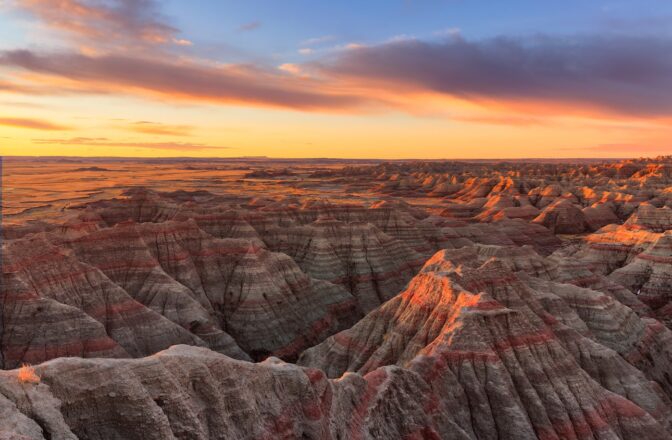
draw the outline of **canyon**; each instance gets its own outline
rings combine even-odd
[[[47,158],[5,158],[2,215],[2,288],[0,324],[0,439],[644,439],[672,438],[672,156],[624,160],[418,161],[275,160],[260,158],[198,160]],[[28,367],[35,378],[24,379]]]

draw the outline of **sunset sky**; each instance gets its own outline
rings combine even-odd
[[[363,0],[356,1],[100,0],[0,0],[0,153],[7,155],[158,156],[226,157],[231,156],[387,158],[629,157],[672,154],[672,0],[591,1]]]

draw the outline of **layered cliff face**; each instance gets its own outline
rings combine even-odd
[[[608,278],[626,287],[636,294],[640,300],[652,308],[656,313],[657,317],[668,324],[672,324],[672,229],[661,235],[658,239],[645,250],[637,255],[630,263],[612,272]]]
[[[476,438],[485,438],[494,431],[503,438],[528,437],[553,438],[567,436],[587,437],[608,432],[626,438],[654,419],[657,426],[649,435],[666,437],[672,422],[669,382],[664,390],[655,380],[667,380],[661,373],[672,360],[669,351],[655,359],[658,364],[645,373],[624,357],[650,343],[647,324],[629,309],[601,293],[532,277],[522,270],[519,275],[496,257],[478,258],[478,252],[470,252],[469,265],[451,262],[453,252],[458,260],[467,257],[465,250],[441,252],[432,258],[404,292],[371,313],[352,328],[329,338],[323,343],[306,351],[298,362],[302,365],[323,369],[330,377],[338,377],[347,372],[368,374],[387,365],[395,365],[418,373],[438,396],[449,396],[457,402],[453,407],[460,426],[469,427]],[[663,328],[659,346],[643,348],[649,355],[670,344],[670,331]],[[626,408],[639,409],[642,418],[618,416]],[[617,333],[624,325],[629,339],[623,341]],[[596,313],[587,313],[586,307],[593,307]],[[626,426],[614,421],[627,419]]]
[[[426,220],[439,227],[446,243],[445,248],[456,248],[478,244],[509,246],[531,246],[541,254],[546,255],[553,253],[560,247],[561,241],[546,228],[540,225],[529,223],[521,219],[504,219],[491,223],[472,223],[440,217],[432,217]]]
[[[4,308],[9,336],[24,322],[25,334],[2,345],[7,354],[3,364],[7,369],[23,362],[38,362],[64,355],[131,357],[146,356],[176,343],[204,346],[240,359],[262,359],[270,354],[292,360],[304,349],[355,323],[362,315],[398,293],[443,239],[440,229],[422,220],[427,214],[404,203],[379,202],[369,207],[313,201],[280,200],[246,200],[246,208],[226,197],[216,197],[208,193],[159,193],[143,189],[129,191],[125,198],[105,200],[76,207],[61,224],[46,225],[41,232],[22,230],[21,238],[6,242],[2,252],[5,257],[4,276],[8,278],[8,304],[24,304],[28,297],[36,311],[27,316],[29,306]],[[48,299],[56,301],[48,307],[35,305]]]
[[[6,348],[5,365],[10,367],[22,361],[35,362],[69,354],[145,356],[178,343],[206,346],[236,358],[262,358],[270,354],[290,359],[306,348],[334,332],[352,325],[360,315],[356,299],[342,287],[306,276],[288,255],[271,252],[242,239],[216,239],[203,231],[193,221],[179,222],[168,221],[160,223],[123,223],[72,238],[56,233],[33,236],[8,243],[4,251],[6,261],[3,270],[12,282],[4,300],[23,305],[29,295],[33,302],[52,300],[56,304],[48,306],[34,306],[36,311],[27,316],[30,309],[18,306],[4,307],[6,328],[12,329],[4,334],[16,348]],[[11,332],[17,331],[13,319],[19,324],[27,319],[25,343]],[[67,314],[58,311],[65,306],[71,307]],[[72,315],[73,322],[68,324],[65,317]]]
[[[153,356],[138,360],[107,360],[59,359],[44,364],[35,369],[42,379],[40,384],[21,384],[17,382],[18,371],[0,372],[0,413],[3,417],[0,438],[17,439],[101,439],[119,438],[134,440],[179,438],[200,439],[308,439],[441,438],[463,440],[472,438],[458,427],[441,403],[430,401],[428,385],[415,374],[396,367],[386,367],[366,376],[350,375],[336,381],[330,380],[319,370],[301,368],[272,358],[258,364],[237,361],[205,349],[186,346],[176,346]]]
[[[588,226],[584,212],[577,206],[567,199],[559,199],[546,207],[532,222],[545,226],[555,233],[562,234],[576,234],[584,232]]]
[[[590,231],[596,231],[605,226],[611,224],[615,224],[619,223],[619,218],[614,211],[614,207],[612,203],[596,203],[592,205],[584,208],[582,210],[586,225]]]
[[[313,277],[342,285],[356,297],[361,310],[368,312],[397,294],[415,274],[424,261],[420,254],[410,248],[403,242],[393,238],[370,223],[358,222],[345,223],[328,217],[323,217],[310,224],[293,227],[276,229],[266,240],[271,248],[279,250],[293,258],[302,269]]]
[[[656,417],[631,401],[605,389],[577,367],[556,342],[542,342],[523,337],[528,328],[509,311],[496,311],[485,298],[467,303],[452,342],[455,351],[439,351],[415,358],[410,367],[384,366],[365,374],[349,373],[338,379],[330,379],[320,370],[295,366],[272,358],[258,364],[237,361],[203,348],[178,345],[148,358],[136,360],[92,360],[72,358],[54,360],[36,367],[41,383],[20,383],[18,370],[0,372],[0,402],[3,419],[0,435],[11,439],[76,438],[96,439],[235,438],[377,439],[382,438],[439,439],[495,439],[579,438],[664,439],[670,436],[662,427],[670,412],[661,406]],[[492,334],[484,339],[492,342],[484,345],[476,343],[487,335],[478,329],[485,325],[505,333],[518,333],[520,338],[498,342]],[[551,366],[556,372],[550,379],[544,371]],[[638,390],[631,390],[636,395],[651,398]],[[666,403],[655,397],[649,403]]]
[[[672,208],[665,206],[658,208],[648,203],[642,203],[638,208],[636,212],[631,215],[625,223],[625,224],[635,228],[639,228],[649,230],[655,232],[664,232],[667,230],[672,230]]]
[[[168,347],[176,342],[206,345],[200,338],[144,305],[107,277],[98,269],[80,261],[66,250],[53,245],[43,234],[5,244],[3,248],[3,275],[8,284],[3,284],[3,368],[13,368],[24,362],[34,363],[61,356],[78,355],[89,357],[112,356],[144,356]]]
[[[612,224],[602,228],[596,232],[586,236],[578,246],[572,246],[558,251],[556,255],[579,262],[597,273],[606,275],[627,264],[659,238],[659,234],[644,229],[634,228],[628,225],[618,225]]]
[[[582,244],[558,251],[555,255],[556,260],[577,266],[584,265],[591,270],[594,276],[600,277],[608,283],[620,289],[626,289],[636,296],[637,300],[646,306],[646,313],[656,317],[671,326],[670,317],[672,310],[670,303],[670,291],[672,291],[672,281],[670,277],[670,258],[672,258],[672,241],[670,237],[669,207],[658,208],[648,203],[642,203],[623,225],[609,225],[586,237]],[[618,299],[624,300],[622,293]],[[629,306],[638,309],[626,301]]]
[[[142,188],[126,193],[126,198],[101,201],[79,206],[96,210],[108,226],[129,220],[140,223],[149,222],[158,223],[169,220],[185,221],[192,219],[205,231],[218,238],[236,238],[257,239],[264,242],[269,234],[272,240],[278,228],[307,225],[321,218],[331,218],[345,223],[360,222],[369,223],[428,258],[443,244],[441,235],[427,223],[421,220],[428,216],[425,212],[402,202],[377,202],[370,205],[346,203],[332,203],[325,200],[311,199],[302,201],[290,198],[275,200],[247,199],[243,201],[209,194],[183,201],[179,193],[159,193]]]

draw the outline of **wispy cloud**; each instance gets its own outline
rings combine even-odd
[[[449,27],[451,28],[447,28],[439,30],[434,32],[434,35],[441,37],[456,38],[462,37],[461,36],[462,32],[460,28],[458,27]]]
[[[147,134],[173,136],[189,136],[193,129],[193,127],[184,125],[171,125],[147,121],[138,121],[132,123],[126,127],[128,130],[140,133]]]
[[[32,139],[35,144],[71,145],[75,145],[99,147],[106,147],[137,148],[161,150],[183,151],[185,152],[212,149],[227,149],[230,147],[209,145],[194,143],[172,142],[134,142],[116,141],[105,138],[98,138],[76,137],[67,139]]]
[[[68,80],[70,84],[88,88],[92,85],[120,93],[150,93],[191,100],[235,104],[278,106],[299,109],[335,109],[355,106],[364,102],[363,98],[341,92],[330,92],[328,84],[315,82],[311,84],[305,79],[298,79],[270,71],[243,65],[217,67],[209,65],[189,63],[176,63],[172,61],[121,56],[106,56],[94,57],[77,54],[39,54],[24,50],[0,52],[0,66],[19,68],[45,76]]]
[[[185,39],[180,39],[174,38],[173,41],[176,45],[181,46],[192,46],[193,44],[193,42],[189,40]]]
[[[244,32],[252,31],[258,29],[263,25],[260,21],[251,21],[253,22],[246,23],[238,27],[238,30]]]
[[[285,63],[279,66],[278,65],[278,69],[287,72],[291,74],[297,75],[301,73],[301,68],[297,64],[289,63]]]
[[[14,6],[35,17],[47,27],[58,31],[83,46],[93,46],[97,49],[104,48],[123,48],[128,50],[182,41],[187,41],[177,38],[178,30],[167,22],[161,13],[158,2],[153,0],[15,0]]]
[[[68,130],[69,127],[64,126],[47,121],[36,119],[23,118],[5,117],[0,117],[0,125],[8,126],[18,128],[23,128],[36,130],[57,131]]]
[[[44,104],[32,102],[16,101],[0,100],[0,106],[16,108],[20,108],[41,109],[48,108],[49,106]]]

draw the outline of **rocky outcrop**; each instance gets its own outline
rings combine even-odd
[[[43,234],[5,244],[3,248],[3,276],[7,283],[3,285],[3,298],[2,347],[4,368],[13,368],[24,362],[34,363],[61,356],[79,355],[88,357],[111,356],[146,356],[177,343],[207,345],[200,338],[139,302],[108,278],[98,269],[80,261],[70,254],[50,243]],[[237,355],[235,349],[230,354]]]
[[[555,251],[560,247],[561,241],[546,228],[540,225],[529,223],[521,219],[504,219],[489,223],[468,223],[440,217],[431,217],[426,220],[439,227],[446,243],[443,248],[457,248],[475,243],[505,246],[524,246],[528,245],[534,247],[540,254],[547,255]]]
[[[582,210],[567,199],[559,199],[545,208],[532,222],[542,225],[548,228],[553,232],[557,234],[578,234],[584,232],[588,226],[585,215]]]
[[[400,241],[391,237],[370,223],[358,222],[346,223],[323,216],[311,224],[275,230],[274,235],[266,238],[271,248],[279,250],[293,258],[306,273],[315,278],[342,285],[357,298],[360,309],[367,312],[399,293],[421,266],[424,260],[419,254]]]
[[[399,368],[387,367],[365,376],[350,375],[336,381],[327,379],[319,370],[301,368],[272,358],[258,364],[237,361],[205,349],[186,346],[176,346],[147,358],[136,360],[108,360],[60,359],[51,361],[35,368],[42,381],[38,385],[18,383],[17,371],[0,372],[0,412],[3,422],[0,435],[13,439],[100,439],[120,438],[132,440],[179,438],[200,439],[222,438],[231,439],[285,439],[308,438],[312,439],[435,438],[462,440],[473,438],[456,425],[444,402],[428,400],[429,386],[417,375]]]
[[[521,382],[522,378],[510,378],[506,370],[521,367],[511,356],[498,361],[491,357],[497,355],[467,342],[465,336],[456,336],[462,355],[425,356],[417,359],[411,369],[394,366],[381,367],[365,375],[350,373],[336,380],[328,379],[321,371],[287,364],[272,358],[258,364],[237,361],[203,348],[177,346],[147,358],[135,360],[91,360],[72,358],[54,360],[36,367],[41,383],[20,383],[17,370],[0,372],[0,409],[3,415],[2,433],[6,438],[47,439],[92,439],[236,438],[245,439],[268,438],[341,438],[345,439],[418,438],[459,440],[489,438],[520,439],[602,436],[625,439],[663,439],[669,436],[651,415],[631,401],[603,389],[561,358],[550,362],[563,363],[563,374],[554,382]],[[473,310],[471,320],[498,320]],[[479,379],[479,372],[487,372],[488,380]],[[506,409],[503,419],[494,410]]]
[[[75,308],[102,324],[102,334],[119,344],[130,356],[144,356],[178,343],[206,346],[238,358],[262,358],[271,354],[289,359],[295,357],[301,350],[354,323],[359,315],[355,298],[342,288],[328,282],[309,278],[287,255],[270,252],[246,240],[216,239],[199,229],[195,222],[167,222],[158,223],[124,223],[73,238],[56,234],[28,238],[9,243],[6,250],[9,262],[2,268],[18,280],[16,290],[10,290],[8,298],[24,298],[20,282],[34,289],[32,295],[38,300],[45,297]],[[91,326],[89,321],[75,321],[67,333],[57,332],[53,324],[68,326],[51,313],[41,325],[31,325],[59,341],[68,334],[78,334]],[[12,362],[46,360],[64,353],[54,340],[39,342],[44,348],[36,358],[23,356]],[[13,351],[30,353],[37,352],[15,337],[18,347]],[[38,343],[39,338],[30,337],[31,344]],[[110,348],[110,341],[104,338],[104,346]],[[34,264],[37,259],[43,263],[39,266]],[[116,349],[115,356],[124,354]]]
[[[131,180],[121,176],[118,185],[152,182],[152,189],[81,186],[82,190],[44,194],[31,200],[21,190],[3,207],[2,284],[0,298],[0,439],[214,438],[257,439],[667,439],[672,433],[672,344],[671,257],[672,157],[619,161],[389,162],[334,165],[313,168],[307,163],[257,161],[251,165],[179,166],[175,172],[196,172],[199,177],[186,183],[154,169]],[[115,179],[123,165],[106,166],[106,176]]]
[[[590,231],[596,231],[605,226],[611,224],[619,224],[619,219],[613,211],[612,207],[604,203],[598,203],[582,209],[586,224]]]
[[[170,222],[120,225],[70,243],[82,260],[98,266],[114,281],[150,307],[158,307],[160,313],[183,326],[201,330],[211,336],[219,328],[226,329],[246,352],[255,357],[271,354],[290,358],[311,343],[321,339],[324,334],[343,328],[357,318],[353,297],[332,284],[311,279],[303,273],[290,258],[283,254],[272,253],[243,240],[217,240],[204,233],[193,221],[184,223]],[[208,321],[208,316],[215,316],[215,327]],[[110,268],[109,261],[116,262]],[[339,321],[347,316],[346,322]]]
[[[670,310],[668,306],[672,299],[672,231],[668,231],[660,236],[656,241],[645,250],[637,255],[630,263],[614,271],[609,275],[610,279],[626,287],[638,295],[639,299],[648,305],[654,310],[662,312],[659,317],[669,323],[672,321],[672,315],[668,314]]]
[[[631,215],[625,223],[632,228],[639,228],[661,233],[672,229],[672,208],[668,206],[665,206],[658,208],[648,203],[642,203],[638,208],[636,212]]]
[[[585,266],[597,273],[606,275],[632,261],[638,254],[642,252],[651,244],[657,240],[660,234],[640,229],[633,229],[625,225],[612,225],[604,226],[598,231],[587,236],[579,246],[572,246],[558,251],[557,255],[573,261],[577,264]]]
[[[662,426],[670,427],[671,417],[669,397],[654,383],[616,352],[596,342],[583,321],[562,297],[528,287],[499,260],[489,260],[475,268],[453,264],[445,251],[432,258],[404,292],[374,311],[352,328],[329,338],[323,343],[304,352],[299,364],[323,369],[330,377],[337,377],[348,371],[366,374],[388,365],[396,365],[419,373],[438,396],[450,396],[458,402],[469,402],[469,414],[464,414],[464,407],[454,407],[460,425],[460,413],[469,418],[468,425],[479,439],[496,430],[501,437],[514,436],[513,429],[520,438],[539,436],[590,435],[594,425],[589,422],[596,413],[585,413],[587,407],[604,409],[602,428],[610,424],[611,401],[619,408],[639,406]],[[623,376],[639,391],[631,392],[617,384]],[[617,425],[614,430],[627,438],[629,428]],[[507,421],[498,420],[503,408],[507,408]],[[650,434],[664,437],[668,435],[659,432]],[[573,384],[569,389],[560,384]]]

